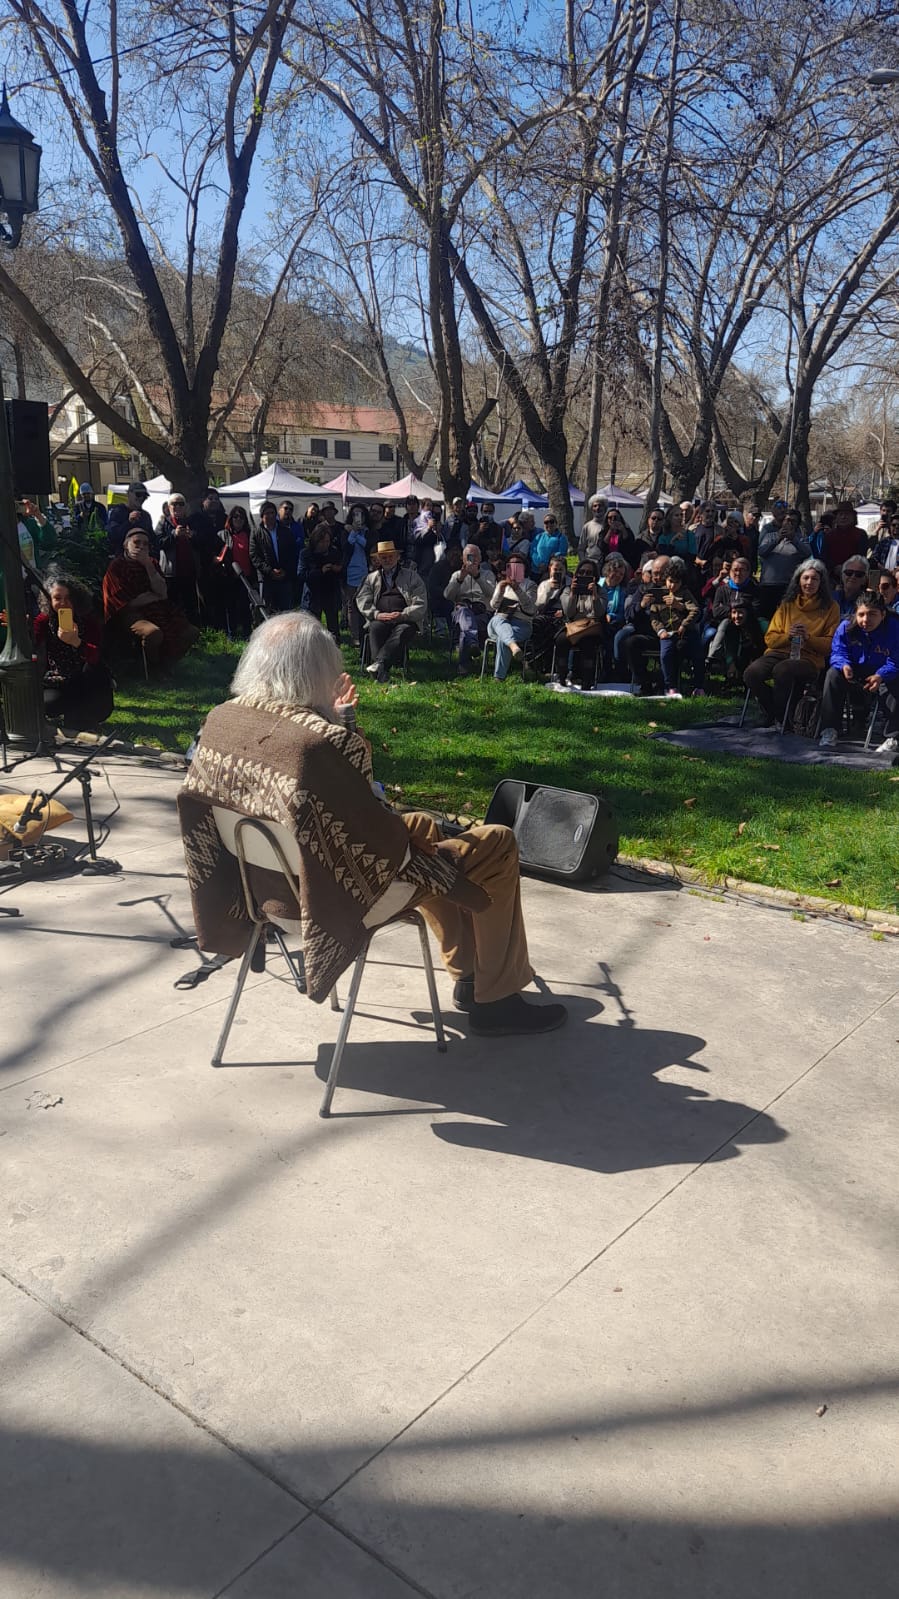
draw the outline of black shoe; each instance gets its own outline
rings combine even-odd
[[[474,985],[474,976],[472,975],[456,980],[453,991],[453,1002],[456,1009],[465,1012],[470,1012],[475,1006]]]
[[[453,985],[453,1003],[457,1011],[472,1011],[475,1000],[475,978],[471,977],[460,977]]]
[[[473,1003],[469,1013],[469,1023],[471,1031],[479,1036],[496,1037],[522,1034],[537,1034],[554,1030],[562,1026],[567,1019],[567,1009],[561,1004],[538,1005],[530,1003],[520,994],[515,994],[502,1000],[486,1004]]]

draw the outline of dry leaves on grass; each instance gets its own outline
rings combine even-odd
[[[746,821],[741,821],[738,826],[737,831],[738,835],[742,836],[745,831],[747,825]]]
[[[762,843],[761,848],[770,852],[780,852],[781,846],[777,844]]]
[[[683,803],[685,808],[692,808],[696,805],[697,801],[697,797],[690,797],[685,799]]]
[[[841,886],[841,879],[839,877],[825,881],[825,887],[834,888]]]

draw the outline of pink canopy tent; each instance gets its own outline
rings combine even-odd
[[[328,493],[339,496],[345,503],[352,500],[369,500],[380,491],[374,490],[362,482],[349,471],[345,471],[327,483],[322,486],[322,494]]]
[[[432,486],[410,473],[401,479],[376,491],[376,496],[393,502],[402,501],[411,496],[421,499],[426,498],[442,502],[443,496],[440,490]]]

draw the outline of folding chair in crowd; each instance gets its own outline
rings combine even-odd
[[[300,847],[290,830],[273,820],[247,817],[224,807],[214,806],[212,815],[223,846],[237,859],[246,911],[253,927],[211,1063],[213,1067],[222,1067],[224,1051],[248,976],[253,969],[259,969],[259,955],[264,956],[265,940],[270,932],[286,962],[297,992],[305,995],[306,989],[302,952],[291,956],[286,939],[300,935],[301,902],[299,889]],[[414,924],[418,930],[438,1052],[445,1053],[447,1047],[439,1004],[426,922],[417,910],[404,910],[371,927],[354,965],[346,1004],[332,1056],[319,1114],[328,1117],[371,943],[376,934],[402,922]],[[296,903],[297,918],[281,922],[270,917],[256,899],[250,879],[249,868],[254,866],[282,876],[285,885],[284,904]],[[331,1010],[340,1011],[336,985],[330,995]]]

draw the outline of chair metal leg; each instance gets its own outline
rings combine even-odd
[[[295,987],[298,993],[305,995],[307,991],[305,976],[304,960],[302,951],[298,951],[295,961],[288,949],[282,929],[272,925],[272,934],[288,967]]]
[[[795,684],[791,684],[784,713],[779,730],[781,735],[785,734],[792,709],[795,693]]]
[[[220,1035],[211,1062],[212,1067],[220,1067],[223,1063],[223,1054],[245,984],[251,968],[252,959],[263,930],[263,925],[256,923],[242,960],[235,987],[228,1008]]]
[[[418,926],[425,972],[437,1040],[437,1052],[446,1053],[447,1046],[437,992],[428,932],[424,918],[419,915],[415,919]]]
[[[747,688],[746,691],[740,716],[737,726],[741,729],[744,725],[751,697],[751,690]]]
[[[336,985],[332,989],[330,995],[330,1007],[333,1012],[340,1012],[341,1007],[339,1001]]]
[[[367,941],[356,960],[347,1000],[332,1058],[319,1113],[320,1117],[327,1118],[330,1114],[331,1103],[337,1083],[340,1067],[352,1020],[370,943]]]
[[[868,752],[872,740],[876,723],[880,708],[879,697],[875,694],[873,707],[867,730],[864,746],[864,750]]]

